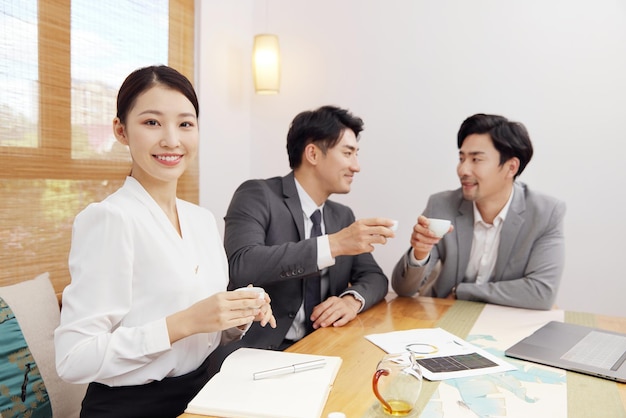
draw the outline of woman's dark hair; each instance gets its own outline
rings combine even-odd
[[[533,147],[527,131],[524,125],[518,122],[513,122],[502,116],[485,114],[476,114],[469,117],[462,123],[457,136],[457,143],[459,150],[464,141],[469,135],[476,134],[489,134],[496,149],[500,155],[500,166],[513,157],[518,157],[520,163],[519,168],[515,176],[516,177],[521,174],[532,157],[533,153]]]
[[[182,93],[193,104],[197,118],[199,114],[199,109],[198,100],[194,89],[190,81],[183,75],[176,70],[167,66],[161,65],[159,66],[150,66],[138,69],[129,74],[120,87],[117,98],[117,116],[123,125],[127,114],[133,107],[138,96],[150,88],[156,85],[162,85]]]
[[[294,169],[301,165],[304,150],[309,143],[315,143],[322,151],[325,154],[327,150],[335,146],[339,140],[343,131],[346,129],[352,130],[357,138],[363,129],[363,122],[361,118],[352,115],[348,110],[339,108],[334,106],[323,106],[316,110],[312,111],[305,111],[298,114],[293,120],[287,135],[287,149],[290,167]]]

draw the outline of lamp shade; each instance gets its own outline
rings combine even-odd
[[[278,94],[280,87],[280,53],[278,39],[277,35],[269,34],[259,34],[254,37],[254,42],[252,62],[253,66],[253,74],[256,94]]]

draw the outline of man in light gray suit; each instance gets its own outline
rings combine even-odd
[[[272,330],[252,325],[238,345],[242,346],[282,350],[319,327],[343,326],[356,317],[358,313],[381,301],[388,292],[388,280],[372,256],[375,244],[383,244],[394,235],[392,230],[393,220],[386,218],[376,218],[356,220],[351,208],[327,199],[332,193],[348,194],[355,174],[361,171],[357,156],[359,134],[363,128],[363,121],[342,108],[325,106],[316,110],[301,112],[292,121],[287,137],[287,148],[291,172],[283,177],[246,181],[235,192],[226,214],[224,242],[230,269],[230,290],[250,284],[264,288],[270,297],[277,328]],[[311,218],[315,212],[319,213],[319,223]],[[311,230],[317,222],[316,231]]]
[[[457,137],[459,156],[457,171],[461,184],[461,188],[432,195],[413,229],[410,248],[401,258],[393,270],[392,287],[399,296],[412,296],[418,293],[423,296],[446,297],[533,309],[551,309],[556,297],[564,265],[564,246],[563,221],[566,209],[564,203],[554,198],[534,191],[524,184],[516,180],[532,157],[533,149],[526,128],[521,124],[496,115],[476,114],[466,119],[460,127]],[[438,238],[428,228],[430,218],[450,219],[453,225],[443,238]]]

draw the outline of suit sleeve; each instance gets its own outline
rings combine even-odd
[[[439,253],[439,245],[435,245],[432,249],[427,262],[422,266],[414,266],[410,264],[410,251],[412,251],[412,247],[405,251],[396,264],[392,273],[392,289],[400,296],[406,296],[410,297],[416,295],[429,278],[431,273],[437,264],[440,258]],[[427,217],[431,216],[433,200],[431,196],[423,213],[423,215]]]
[[[416,295],[418,292],[427,275],[426,273],[433,255],[432,252],[428,262],[423,266],[413,266],[409,263],[411,247],[409,250],[405,251],[395,266],[392,273],[392,289],[400,296],[406,296],[410,297]]]
[[[458,299],[470,300],[531,309],[547,310],[552,308],[559,286],[564,266],[565,248],[563,226],[566,208],[564,202],[558,202],[552,209],[546,229],[536,240],[533,244],[523,277],[481,284],[469,283],[463,283],[459,284],[456,291]]]
[[[228,257],[230,272],[230,282],[229,287],[234,288],[252,284],[263,287],[265,285],[283,280],[306,277],[317,272],[317,248],[316,239],[300,240],[295,223],[283,200],[271,195],[272,191],[261,181],[252,180],[244,183],[236,190],[225,217],[225,249]]]

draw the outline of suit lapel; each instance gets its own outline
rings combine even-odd
[[[305,238],[303,213],[302,206],[296,188],[293,171],[282,179],[284,201],[292,216],[294,223],[296,224],[300,240],[304,240]]]
[[[331,234],[336,232],[340,229],[337,222],[338,216],[334,214],[333,208],[327,204],[325,204],[323,210],[323,215],[325,230],[325,234]]]
[[[338,228],[336,221],[337,217],[333,212],[333,208],[326,203],[323,208],[324,234],[331,234],[337,232]],[[337,271],[334,265],[327,268],[326,273],[328,275],[329,289],[329,294],[324,296],[327,297],[330,295],[335,295],[339,294],[339,290],[336,287],[339,280],[335,279],[335,275]]]
[[[456,217],[454,225],[456,231],[458,255],[456,278],[456,283],[459,283],[463,281],[469,262],[473,237],[473,224],[474,220],[473,213],[473,207],[472,202],[462,199],[459,208],[459,215]]]
[[[518,234],[524,222],[524,218],[522,215],[525,210],[525,202],[522,188],[514,182],[514,196],[502,227],[500,234],[500,242],[497,257],[496,264],[494,268],[494,281],[498,281],[502,279],[505,269],[513,249]]]

